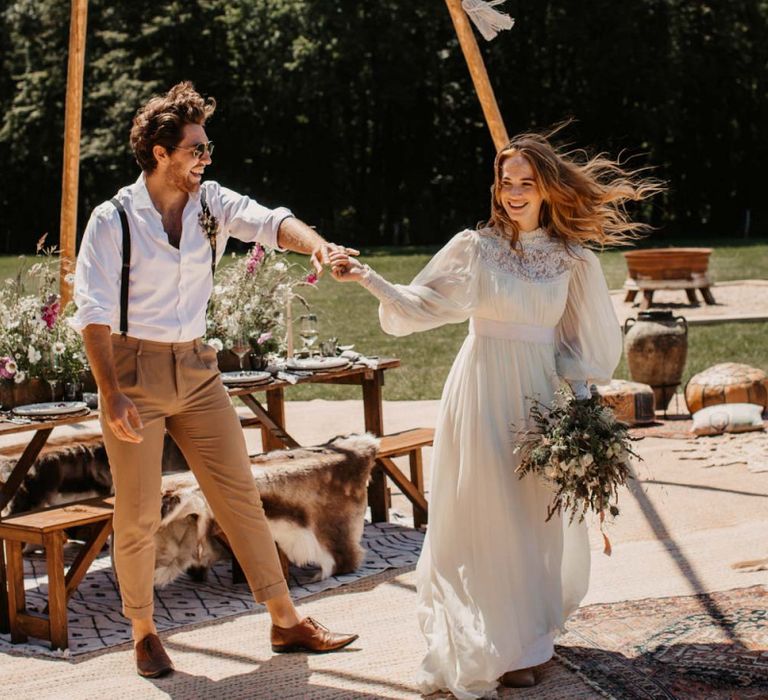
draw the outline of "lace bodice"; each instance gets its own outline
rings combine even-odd
[[[479,232],[479,253],[481,261],[487,266],[497,271],[511,274],[524,281],[538,283],[548,283],[568,273],[576,260],[566,249],[560,240],[550,237],[547,232],[540,228],[534,231],[521,233],[518,244],[518,250],[513,250],[508,240],[487,229]]]

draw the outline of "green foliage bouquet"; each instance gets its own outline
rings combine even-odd
[[[29,379],[42,379],[54,374],[63,382],[80,381],[87,364],[81,337],[66,321],[74,310],[74,305],[70,304],[62,311],[58,291],[58,260],[55,248],[44,248],[44,237],[38,242],[37,259],[30,267],[24,257],[15,277],[7,280],[4,286],[0,287],[0,378],[20,384]],[[57,366],[53,367],[55,355]]]
[[[598,514],[602,525],[607,511],[612,516],[618,515],[618,490],[631,478],[630,457],[640,458],[633,450],[626,425],[616,420],[612,410],[602,405],[595,395],[586,400],[578,400],[567,390],[557,391],[552,407],[548,407],[536,400],[531,407],[529,416],[533,427],[521,434],[514,451],[520,454],[521,460],[516,470],[521,478],[528,474],[536,475],[550,485],[554,493],[552,502],[548,508],[546,520],[565,511],[570,513],[570,523],[577,517],[582,522],[588,510]],[[610,555],[610,543],[603,532],[606,553]]]
[[[206,340],[219,351],[232,348],[234,341],[241,332],[247,334],[254,353],[261,355],[281,349],[285,328],[285,311],[289,299],[295,299],[308,309],[308,302],[296,291],[301,287],[310,287],[316,284],[317,276],[298,265],[287,262],[284,255],[255,244],[248,255],[238,259],[218,273],[208,312]]]

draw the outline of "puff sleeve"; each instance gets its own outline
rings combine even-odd
[[[392,284],[369,268],[360,283],[380,300],[379,317],[382,329],[391,335],[402,336],[418,331],[425,331],[445,324],[462,322],[468,319],[477,305],[478,289],[478,262],[477,239],[475,232],[468,230],[456,235],[436,254],[409,285]]]
[[[572,384],[585,381],[590,384],[608,384],[621,357],[622,347],[622,337],[621,328],[612,304],[606,282],[597,256],[590,250],[582,249],[575,252],[578,258],[572,270],[565,310],[556,328],[556,363],[558,374]]]

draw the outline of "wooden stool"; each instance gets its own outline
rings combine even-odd
[[[7,569],[7,606],[12,643],[25,643],[29,636],[49,640],[53,649],[67,649],[68,643],[67,602],[82,580],[94,558],[100,552],[112,530],[113,497],[92,499],[17,515],[0,521],[0,574]],[[26,611],[22,551],[24,542],[41,545],[45,548],[48,579],[48,598],[47,615],[34,615]],[[64,545],[67,540],[65,529],[83,526],[91,526],[90,535],[65,576]],[[3,540],[5,544],[5,561],[3,555]]]
[[[413,505],[414,527],[418,528],[428,523],[428,504],[424,495],[424,487],[422,453],[422,447],[433,445],[434,437],[434,428],[417,428],[395,434],[380,437],[380,446],[376,456],[377,464],[384,472],[400,489]],[[392,460],[393,458],[407,455],[409,456],[410,473],[410,480],[404,475]]]

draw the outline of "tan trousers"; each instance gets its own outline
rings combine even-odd
[[[198,340],[182,343],[160,343],[113,335],[112,342],[119,387],[136,405],[143,421],[143,442],[136,444],[118,440],[102,418],[102,427],[115,487],[114,538],[115,565],[123,601],[123,613],[130,618],[147,618],[153,615],[153,577],[155,565],[154,535],[161,521],[161,463],[164,435],[166,429],[182,451],[243,570],[256,600],[261,602],[287,592],[276,549],[252,475],[244,438],[237,416],[219,376],[215,350]]]

